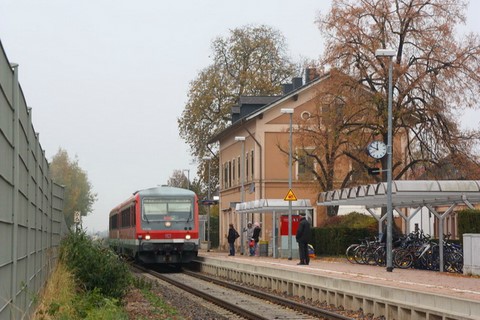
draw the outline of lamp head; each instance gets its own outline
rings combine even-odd
[[[282,114],[293,114],[294,110],[293,108],[283,108],[280,110]]]
[[[395,50],[387,49],[377,49],[375,52],[375,56],[378,57],[391,57],[395,56],[396,53]]]

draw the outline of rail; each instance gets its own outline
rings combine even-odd
[[[197,296],[238,315],[246,319],[270,319],[279,317],[292,316],[299,313],[303,314],[305,319],[311,319],[350,320],[353,318],[348,317],[326,310],[310,306],[307,306],[302,303],[287,299],[260,291],[247,287],[243,287],[220,279],[189,271],[184,270],[182,274],[166,274],[157,272],[143,267],[135,266],[144,272]],[[197,285],[193,279],[199,280],[206,285]],[[234,299],[229,299],[226,297],[234,297]]]

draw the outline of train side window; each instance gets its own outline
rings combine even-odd
[[[135,220],[135,208],[133,204],[130,208],[130,219],[131,223],[130,224],[131,226],[135,226],[136,225]]]
[[[110,217],[110,229],[113,230],[118,228],[118,214],[116,214]]]

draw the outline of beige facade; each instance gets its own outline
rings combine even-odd
[[[305,112],[311,112],[315,105],[316,88],[326,79],[317,79],[313,81],[246,116],[234,123],[226,130],[215,138],[219,142],[220,184],[219,194],[220,198],[219,204],[220,208],[219,218],[220,222],[220,246],[224,248],[228,247],[225,236],[228,232],[228,224],[233,223],[236,229],[240,231],[242,226],[246,226],[248,221],[261,223],[262,228],[261,240],[271,241],[273,233],[272,226],[272,213],[253,214],[241,215],[235,212],[235,203],[264,199],[284,199],[289,190],[288,154],[289,146],[290,114],[281,114],[281,108],[294,108],[293,119],[299,117]],[[317,184],[313,181],[309,183],[299,179],[298,163],[292,162],[292,190],[298,199],[308,199],[315,208],[313,214],[313,226],[325,218],[324,207],[316,208],[315,204],[319,190],[315,188]],[[292,149],[296,148],[294,135]],[[245,137],[244,141],[240,141],[237,137]],[[242,181],[245,190],[242,194]],[[240,240],[236,243],[240,248]]]

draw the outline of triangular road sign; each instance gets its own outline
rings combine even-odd
[[[292,189],[290,189],[284,199],[284,201],[297,201],[297,198],[293,192]]]

